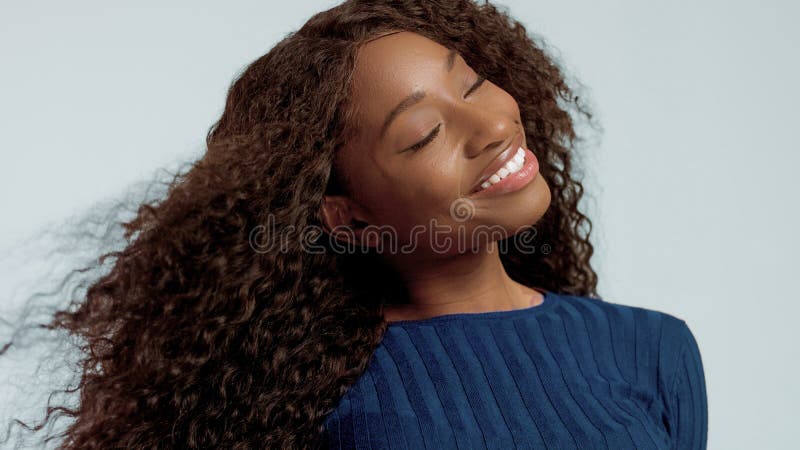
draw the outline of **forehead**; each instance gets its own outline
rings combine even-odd
[[[360,49],[353,76],[353,100],[357,105],[359,122],[367,128],[370,133],[378,131],[387,113],[401,100],[414,90],[420,88],[428,90],[434,88],[433,81],[442,76],[443,61],[448,52],[448,48],[424,36],[411,32],[404,31],[379,38],[369,42]]]

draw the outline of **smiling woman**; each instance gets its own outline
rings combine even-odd
[[[111,271],[89,282],[87,291],[69,308],[57,311],[48,329],[65,330],[79,338],[84,357],[79,387],[79,405],[48,410],[39,431],[57,410],[75,419],[62,435],[64,448],[546,448],[704,448],[706,439],[705,382],[697,344],[685,321],[665,313],[604,301],[596,295],[597,277],[591,265],[590,220],[578,208],[584,188],[576,176],[576,120],[593,118],[542,43],[532,38],[521,24],[491,5],[464,0],[349,1],[316,15],[247,67],[230,88],[223,114],[208,132],[206,153],[172,181],[165,198],[141,205],[135,218],[125,223],[125,248],[101,255],[114,261]],[[254,240],[254,236],[281,237],[281,249]]]

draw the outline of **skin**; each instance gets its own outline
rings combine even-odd
[[[463,236],[471,236],[478,225],[504,231],[508,237],[539,220],[550,205],[551,195],[546,181],[537,173],[532,181],[517,191],[488,197],[471,199],[470,192],[492,160],[507,147],[513,135],[524,132],[517,102],[510,94],[488,80],[471,90],[479,76],[459,54],[450,73],[444,69],[448,48],[419,34],[403,31],[381,36],[365,44],[360,50],[354,75],[353,100],[358,107],[359,135],[337,154],[337,168],[349,176],[353,196],[326,196],[322,206],[323,223],[338,241],[375,247],[385,243],[366,225],[393,230],[397,245],[414,244],[413,251],[385,251],[381,253],[406,283],[410,296],[410,304],[385,306],[384,313],[387,321],[423,319],[445,314],[485,312],[528,308],[544,301],[541,293],[510,278],[502,266],[496,238],[467,244],[468,252],[456,245],[459,227]],[[382,129],[388,113],[416,88],[427,91],[425,98],[398,115],[382,135]],[[466,221],[456,220],[451,213],[451,205],[466,198],[471,200],[471,218]],[[439,134],[417,151],[405,150],[424,139],[438,126]],[[435,240],[431,235],[431,223],[443,232]],[[449,247],[433,246],[444,241],[446,236],[453,240]],[[423,233],[413,234],[414,226],[425,227]],[[347,226],[351,233],[335,233]]]

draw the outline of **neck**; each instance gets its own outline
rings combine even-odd
[[[384,310],[388,320],[417,320],[446,314],[490,312],[525,308],[537,305],[542,302],[542,294],[533,289],[511,279],[504,269],[496,243],[493,243],[482,252],[461,254],[444,258],[400,262],[396,261],[391,262],[405,283],[410,297],[409,303],[400,305],[388,305]]]

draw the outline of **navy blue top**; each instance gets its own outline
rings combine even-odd
[[[514,449],[706,449],[707,439],[707,398],[703,366],[699,349],[692,332],[683,320],[663,312],[608,302],[600,299],[545,292],[543,304],[509,311],[449,314],[421,320],[392,322],[362,375],[340,400],[338,406],[325,420],[326,436],[331,448],[348,449]]]

